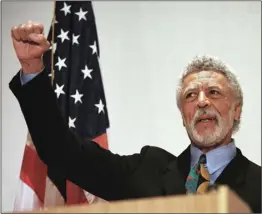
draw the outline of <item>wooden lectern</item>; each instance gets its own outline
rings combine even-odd
[[[41,210],[35,210],[30,212],[35,213],[251,213],[251,211],[247,204],[241,200],[238,196],[227,187],[225,186],[220,186],[217,191],[212,191],[206,194],[200,195],[187,195],[173,196],[161,197],[149,198],[134,200],[129,200],[113,202],[105,202],[89,205],[83,205],[62,207],[48,208]]]

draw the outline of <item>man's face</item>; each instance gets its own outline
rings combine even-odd
[[[223,74],[212,71],[202,71],[200,72],[192,73],[185,78],[181,94],[181,109],[183,117],[183,122],[192,141],[199,146],[206,147],[215,145],[220,143],[229,133],[231,137],[234,119],[239,119],[240,113],[240,106],[236,106],[234,102],[235,101],[233,91],[229,86],[229,82]]]

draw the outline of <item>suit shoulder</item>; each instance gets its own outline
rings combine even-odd
[[[247,160],[249,163],[249,167],[248,172],[256,177],[262,178],[261,177],[261,166],[260,166],[248,159]]]
[[[152,156],[167,156],[169,158],[175,158],[176,156],[162,148],[154,146],[150,146],[149,145],[142,147],[141,152],[141,153]]]
[[[257,187],[261,186],[261,166],[257,165],[257,164],[250,160],[245,156],[243,154],[244,162],[243,160],[242,164],[246,170],[245,171],[245,176],[247,180],[251,180],[253,181],[250,183],[249,183],[252,187],[255,183]],[[260,188],[255,188],[254,192],[255,191],[259,190],[260,193]],[[242,167],[241,165],[240,167]]]
[[[141,155],[144,157],[144,161],[153,163],[158,165],[162,165],[166,164],[171,160],[175,160],[177,157],[169,152],[160,147],[152,146],[147,145],[147,146],[142,147],[141,151]]]

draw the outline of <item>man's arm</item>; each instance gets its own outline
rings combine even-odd
[[[17,57],[20,62],[23,73],[18,72],[10,83],[10,88],[17,99],[19,103],[34,144],[39,156],[47,166],[54,168],[69,180],[91,193],[106,200],[115,200],[129,198],[128,188],[127,184],[132,174],[138,166],[142,158],[143,154],[136,154],[129,156],[121,156],[104,149],[94,142],[88,141],[84,141],[71,132],[67,124],[64,120],[60,112],[55,94],[52,87],[43,62],[42,57],[45,51],[49,50],[50,44],[43,34],[44,29],[42,24],[28,22],[25,24],[12,27],[12,40]],[[24,77],[30,77],[27,81]],[[144,148],[142,153],[148,149]]]
[[[121,156],[104,149],[94,142],[88,141],[84,141],[72,133],[63,119],[56,101],[56,97],[51,86],[49,79],[46,72],[42,72],[29,82],[22,86],[20,82],[20,73],[17,74],[10,83],[10,88],[16,97],[19,103],[34,144],[39,156],[47,166],[51,166],[61,172],[66,178],[95,195],[106,200],[117,200],[127,198],[129,193],[125,192],[127,183],[133,172],[139,164],[143,155],[141,154],[136,154],[129,156]]]

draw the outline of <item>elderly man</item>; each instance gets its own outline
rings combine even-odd
[[[35,23],[28,23],[13,27],[12,32],[13,44],[18,58],[21,64],[21,69],[9,84],[20,105],[37,151],[44,163],[66,176],[66,178],[95,195],[108,201],[135,198],[183,194],[205,193],[213,185],[226,184],[246,201],[254,212],[261,212],[261,167],[248,160],[236,146],[232,134],[237,131],[239,127],[243,100],[242,92],[238,82],[228,66],[216,58],[204,56],[195,58],[187,67],[182,77],[177,93],[177,103],[183,119],[183,124],[187,131],[191,144],[177,157],[160,148],[149,146],[143,147],[140,153],[127,156],[118,155],[102,148],[93,142],[80,139],[71,132],[62,117],[56,102],[56,97],[49,80],[42,59],[42,54],[49,48],[49,44],[43,33],[43,26]]]

